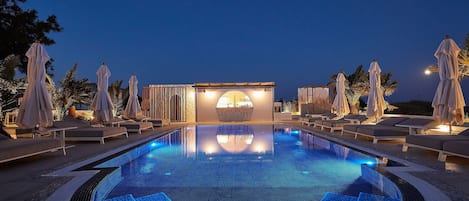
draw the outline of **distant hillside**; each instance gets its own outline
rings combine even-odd
[[[386,111],[386,113],[391,114],[399,114],[420,115],[424,115],[431,116],[433,112],[433,109],[431,105],[431,102],[425,101],[415,100],[414,100],[407,102],[392,103],[390,104],[399,108],[392,111]]]
[[[405,102],[391,103],[391,105],[398,107],[398,109],[391,111],[386,111],[386,113],[391,114],[399,114],[420,115],[426,115],[431,116],[433,113],[433,109],[431,104],[432,103],[428,101],[412,100],[413,101]],[[467,114],[469,111],[469,106],[465,106],[465,113]]]

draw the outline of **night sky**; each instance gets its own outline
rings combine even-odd
[[[291,99],[297,97],[297,88],[307,85],[324,85],[330,80],[330,76],[344,70],[346,74],[352,74],[358,65],[363,64],[367,70],[371,61],[376,58],[384,72],[393,72],[393,78],[399,82],[399,89],[385,100],[392,102],[413,100],[417,99],[431,101],[438,82],[438,74],[426,76],[422,72],[427,65],[436,63],[434,52],[446,34],[450,35],[462,49],[465,36],[469,33],[469,0],[369,0],[317,1],[307,0],[283,1],[265,0],[161,1],[151,0],[129,1],[100,1],[82,0],[78,1],[30,0],[22,7],[38,9],[41,20],[52,14],[57,16],[59,24],[64,28],[64,32],[49,34],[56,41],[55,45],[46,47],[49,55],[55,59],[55,80],[60,80],[74,63],[78,63],[78,78],[85,77],[96,83],[96,71],[104,61],[113,73],[109,81],[124,80],[124,88],[133,73],[139,80],[139,88],[151,84],[189,84],[199,82],[243,82],[272,81],[276,83],[276,98]],[[469,82],[467,78],[462,83],[467,103],[469,95]]]

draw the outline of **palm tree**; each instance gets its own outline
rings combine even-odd
[[[121,88],[123,81],[124,80],[116,80],[109,86],[108,91],[116,113],[115,115],[117,115],[121,114],[124,109],[125,103],[124,105],[124,100],[128,94],[128,88],[124,89]]]
[[[345,94],[349,103],[350,107],[350,112],[353,114],[358,114],[360,107],[360,98],[369,94],[369,74],[363,69],[363,65],[359,65],[356,69],[354,73],[346,76],[345,89]],[[381,74],[381,84],[385,96],[388,96],[394,93],[398,85],[398,81],[391,81],[392,73],[388,72]],[[335,86],[337,74],[331,76],[332,81],[331,81],[326,85],[332,89],[334,95],[335,93]]]
[[[74,64],[71,70],[69,70],[60,82],[59,80],[60,88],[56,88],[52,80],[49,81],[50,83],[53,98],[53,102],[57,111],[58,119],[62,119],[65,115],[69,108],[75,104],[86,104],[84,105],[90,104],[91,100],[88,94],[92,92],[92,88],[89,85],[88,79],[84,78],[85,79],[77,79],[76,76],[77,68],[77,64]]]

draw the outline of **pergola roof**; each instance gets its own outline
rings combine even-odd
[[[272,82],[227,82],[225,83],[195,83],[194,86],[196,88],[217,88],[236,87],[274,87],[276,83]]]

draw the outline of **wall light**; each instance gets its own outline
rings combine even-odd
[[[215,147],[211,146],[213,145],[208,145],[205,149],[205,153],[208,154],[213,154],[215,150]]]
[[[205,95],[206,97],[211,98],[215,97],[215,92],[213,91],[205,91]]]
[[[439,67],[435,65],[430,65],[426,67],[424,71],[425,75],[430,75],[430,74],[435,72],[439,72]]]
[[[265,151],[265,149],[263,145],[258,145],[255,147],[255,151],[258,153],[264,153]]]
[[[264,95],[264,91],[254,91],[253,95],[255,96],[253,97],[259,98],[263,96]]]

